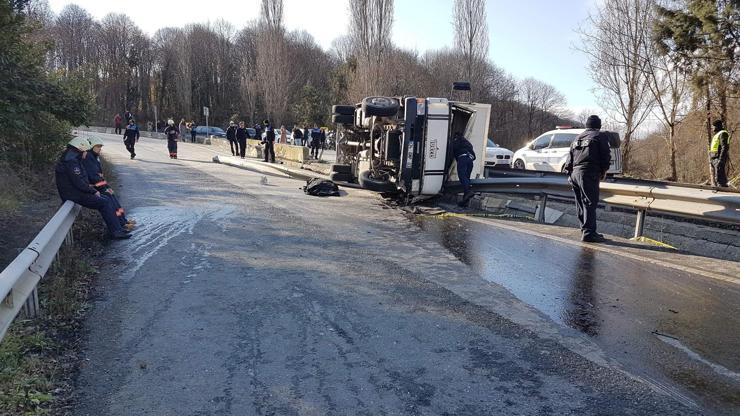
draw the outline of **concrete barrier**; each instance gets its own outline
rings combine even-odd
[[[295,146],[284,144],[275,144],[275,152],[276,158],[300,163],[304,163],[308,159],[309,153],[309,149],[302,146]],[[247,148],[245,154],[248,157],[263,159],[264,155],[263,151],[264,147],[260,140],[250,139],[247,142]],[[211,145],[212,145],[225,153],[231,153],[230,143],[225,139],[219,138],[211,138]]]

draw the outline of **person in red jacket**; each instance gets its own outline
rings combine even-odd
[[[122,130],[122,118],[120,114],[121,113],[117,113],[114,118],[115,134],[121,134]]]

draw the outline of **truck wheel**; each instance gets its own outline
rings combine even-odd
[[[335,124],[353,124],[354,122],[354,116],[352,115],[339,115],[335,114],[333,115],[332,116],[332,123]]]
[[[352,180],[352,175],[348,173],[332,172],[329,176],[332,181],[337,182],[351,182]]]
[[[396,185],[392,182],[371,177],[371,171],[364,171],[360,173],[359,179],[359,183],[362,188],[373,191],[383,193],[395,193],[398,191]]]
[[[513,169],[521,170],[525,170],[525,166],[524,162],[520,159],[517,159],[514,163],[512,167],[513,167]]]
[[[354,116],[355,108],[354,106],[348,105],[336,105],[332,106],[332,112],[333,114],[342,115],[347,115]]]
[[[400,107],[400,105],[397,100],[387,97],[366,97],[362,103],[362,110],[366,118],[367,117],[376,116],[387,117],[396,115]]]
[[[350,174],[352,173],[351,166],[352,165],[340,164],[333,164],[330,171],[338,173]]]

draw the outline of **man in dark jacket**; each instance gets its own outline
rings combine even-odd
[[[601,121],[598,116],[592,115],[587,119],[586,129],[571,145],[568,157],[564,168],[569,177],[569,181],[572,185],[576,201],[577,213],[582,232],[582,241],[589,242],[601,242],[605,241],[604,236],[596,232],[596,211],[599,200],[599,182],[605,178],[610,165],[611,156],[608,137],[605,133],[601,132]]]
[[[88,182],[88,175],[82,163],[87,151],[91,148],[89,141],[82,137],[74,137],[69,143],[55,166],[55,173],[56,185],[60,196],[63,201],[72,201],[84,207],[99,211],[113,239],[125,239],[131,236],[122,227],[115,213],[114,205],[111,199],[103,195]]]
[[[168,119],[167,126],[164,131],[167,139],[167,143],[170,159],[177,159],[177,151],[180,132],[172,119]]]
[[[123,138],[126,149],[130,152],[130,159],[134,159],[136,155],[135,150],[135,145],[138,141],[140,136],[140,132],[138,127],[135,123],[134,119],[130,119],[126,128]]]
[[[239,126],[236,131],[236,138],[240,152],[241,159],[245,159],[247,142],[248,134],[247,128],[245,127],[245,123],[243,122],[239,122]]]
[[[456,132],[453,141],[453,154],[456,160],[458,177],[463,187],[463,199],[457,204],[461,207],[466,207],[474,194],[471,192],[470,179],[473,167],[473,162],[475,161],[476,157],[473,146],[460,132]]]
[[[191,131],[190,129],[191,138],[191,142],[194,143],[196,142],[196,128],[198,127],[194,121],[191,125]]]
[[[91,137],[89,140],[91,147],[91,151],[86,153],[81,161],[87,173],[89,183],[99,192],[103,195],[112,200],[115,209],[115,213],[123,228],[130,231],[134,227],[135,221],[127,219],[125,212],[117,198],[112,188],[105,179],[100,160],[100,155],[104,143],[99,137]]]
[[[722,120],[717,120],[713,123],[714,131],[714,135],[710,143],[709,153],[712,176],[712,186],[728,187],[728,181],[726,171],[726,166],[729,155],[729,146],[731,137],[728,131],[724,129]]]
[[[236,133],[237,127],[233,121],[229,121],[229,126],[226,131],[226,137],[229,142],[232,156],[238,156],[240,152],[236,137]]]
[[[264,161],[266,162],[275,163],[275,154],[274,150],[275,134],[274,130],[272,126],[268,120],[264,120],[265,132],[265,137],[263,141],[264,145]]]
[[[292,135],[293,141],[293,145],[298,146],[303,146],[303,133],[301,129],[296,126],[293,130]]]

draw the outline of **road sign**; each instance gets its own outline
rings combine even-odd
[[[205,117],[209,117],[209,107],[204,106],[203,109],[203,114]]]

